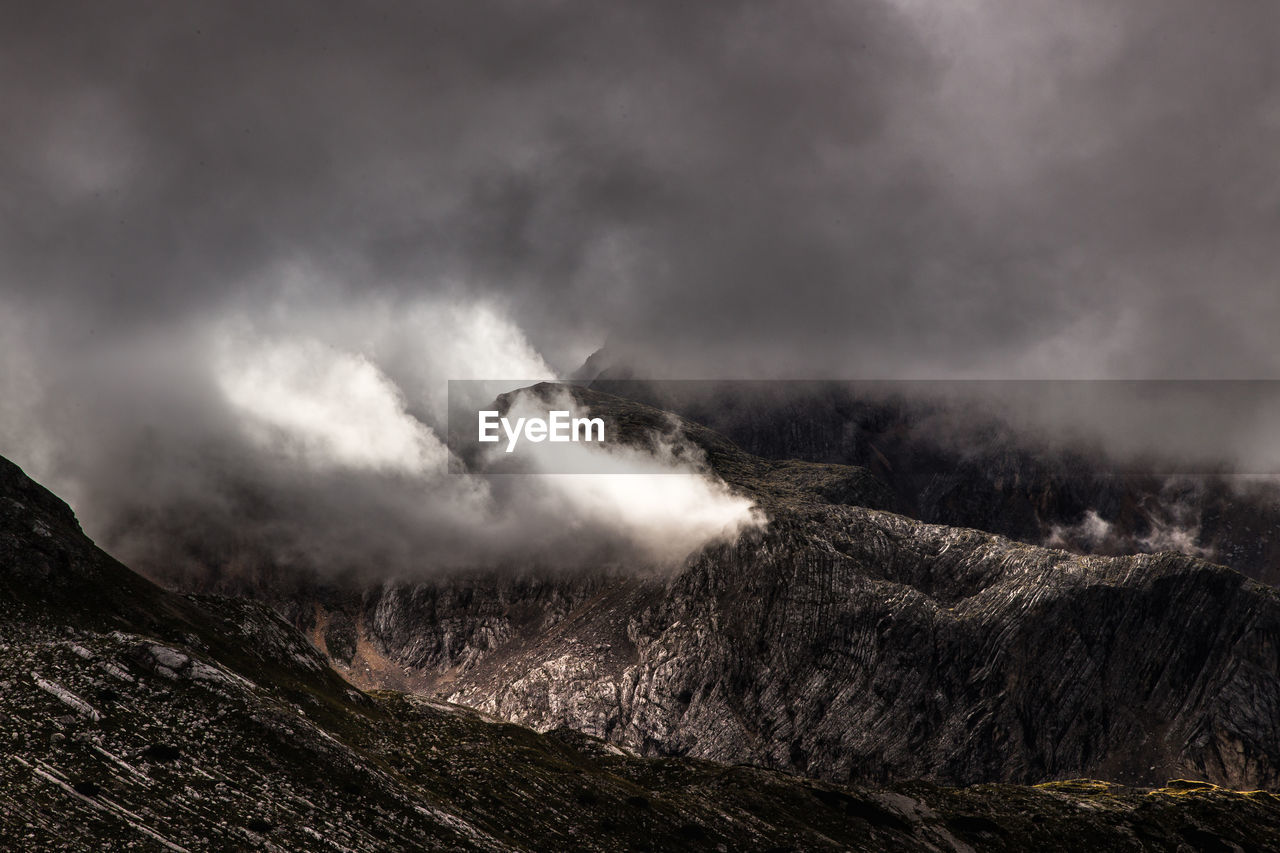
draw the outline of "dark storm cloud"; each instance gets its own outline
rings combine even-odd
[[[614,358],[655,376],[1090,376],[1255,377],[1279,372],[1280,164],[1280,8],[1274,2],[1174,0],[933,3],[917,0],[780,3],[485,2],[457,3],[8,3],[0,31],[0,182],[1,448],[68,488],[103,531],[165,528],[164,507],[177,500],[239,528],[247,491],[283,507],[308,489],[287,467],[226,460],[252,454],[242,412],[226,397],[228,340],[268,354],[279,339],[324,341],[329,375],[359,374],[431,430],[433,382],[539,363],[568,372],[606,338]],[[444,537],[452,516],[425,510],[395,523]],[[326,519],[358,514],[331,498],[297,523],[333,526]],[[380,431],[409,429],[393,415]]]
[[[1273,4],[1046,3],[909,4],[907,14],[935,67],[907,80],[890,71],[891,111],[869,137],[757,160],[734,172],[738,182],[699,175],[680,215],[654,225],[662,249],[645,278],[658,284],[642,310],[661,340],[699,340],[719,353],[714,370],[737,358],[747,374],[773,369],[790,375],[867,375],[1274,376],[1278,360],[1268,332],[1280,319],[1274,277],[1280,261],[1274,234],[1280,207],[1275,41],[1280,13]],[[818,121],[807,137],[820,140],[831,124]],[[697,347],[683,372],[698,369]],[[686,294],[679,282],[699,283]]]
[[[273,264],[301,256],[325,267],[356,298],[369,289],[461,288],[510,300],[536,347],[567,360],[585,345],[565,337],[608,336],[633,359],[679,375],[754,373],[833,375],[966,371],[984,374],[1271,375],[1277,365],[1266,335],[1277,318],[1275,230],[1280,209],[1276,44],[1280,11],[1265,2],[979,3],[952,10],[913,0],[850,3],[562,4],[26,4],[10,12],[4,37],[4,99],[16,120],[5,138],[5,286],[111,328],[198,310],[212,302],[271,290]]]
[[[4,142],[8,197],[4,234],[7,289],[74,300],[106,324],[127,324],[196,309],[241,290],[271,288],[259,275],[278,259],[305,255],[332,270],[353,289],[437,287],[449,275],[516,300],[533,332],[549,340],[584,320],[598,336],[638,313],[655,325],[670,305],[651,288],[722,290],[716,282],[700,282],[699,245],[710,255],[735,251],[739,228],[773,228],[778,184],[821,184],[820,148],[855,144],[877,133],[893,90],[929,64],[898,15],[883,5],[653,4],[474,3],[468,4],[243,4],[26,4],[4,30],[4,98],[19,119]],[[703,217],[737,209],[754,222],[709,229]],[[654,255],[680,264],[659,280]],[[800,238],[788,227],[778,242]]]

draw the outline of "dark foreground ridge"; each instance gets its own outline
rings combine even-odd
[[[0,750],[0,845],[6,849],[275,850],[996,850],[1275,849],[1280,843],[1280,799],[1267,792],[1234,792],[1200,783],[1177,783],[1153,792],[1082,781],[1027,787],[994,785],[953,790],[918,781],[877,788],[843,787],[763,770],[690,759],[643,759],[593,738],[560,729],[542,735],[453,705],[395,693],[357,691],[336,675],[302,635],[263,606],[239,601],[171,595],[129,571],[93,546],[63,503],[0,459]]]

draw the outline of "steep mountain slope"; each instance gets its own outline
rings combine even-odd
[[[0,459],[0,752],[0,847],[28,850],[727,850],[1067,850],[1084,843],[1095,849],[1176,849],[1181,843],[1216,849],[1260,849],[1280,843],[1280,799],[1263,792],[1237,793],[1198,783],[1178,783],[1149,793],[1095,782],[953,790],[918,782],[879,790],[839,788],[766,771],[687,760],[645,760],[566,729],[542,735],[449,705],[400,694],[357,692],[335,675],[302,636],[261,605],[223,599],[178,597],[141,580],[92,546],[65,505]]]
[[[705,553],[674,578],[612,577],[525,579],[493,576],[385,586],[318,607],[328,625],[339,617],[370,658],[412,675],[419,688],[544,730],[566,725],[651,755],[688,755],[787,770],[838,781],[925,778],[944,783],[1035,782],[1089,775],[1142,786],[1185,775],[1240,788],[1280,786],[1280,601],[1275,590],[1228,569],[1177,553],[1107,558],[1039,548],[974,530],[935,526],[858,505],[885,499],[874,478],[861,468],[759,459],[741,452],[722,436],[635,403],[579,390],[581,401],[640,440],[649,431],[680,430],[703,450],[710,465],[731,485],[753,496],[773,519],[767,530]],[[335,655],[355,678],[378,679],[359,659]],[[312,610],[295,613],[323,645]]]

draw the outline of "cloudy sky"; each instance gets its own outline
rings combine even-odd
[[[128,554],[143,530],[220,526],[215,553],[235,553],[226,533],[317,490],[317,477],[358,477],[379,504],[402,508],[436,449],[445,378],[534,377],[571,371],[601,345],[646,375],[678,377],[869,377],[1274,378],[1280,375],[1280,51],[1280,5],[1268,0],[1032,0],[677,3],[470,2],[138,3],[9,2],[0,31],[0,359],[0,450],[68,495],[91,529]],[[404,553],[459,527],[433,507],[405,518]],[[332,495],[306,522],[361,515]],[[361,553],[363,520],[340,535]]]

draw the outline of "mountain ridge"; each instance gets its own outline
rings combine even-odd
[[[638,403],[576,387],[577,402],[621,428],[632,441],[685,439],[700,448],[711,471],[756,501],[771,518],[768,529],[708,550],[672,578],[610,574],[479,575],[391,583],[338,597],[323,612],[339,614],[366,645],[419,680],[420,688],[538,729],[575,728],[649,755],[687,755],[803,773],[839,782],[926,778],[940,783],[1041,782],[1087,775],[1148,786],[1172,776],[1191,776],[1234,787],[1275,787],[1280,763],[1280,607],[1274,590],[1227,568],[1174,552],[1106,558],[1044,548],[977,530],[927,524],[871,507],[886,497],[882,485],[863,467],[756,458],[715,432]],[[337,666],[359,681],[359,661],[337,656]],[[299,607],[290,614],[304,628],[315,617]]]
[[[757,769],[681,759],[647,760],[568,729],[541,734],[422,696],[357,691],[334,674],[305,637],[261,604],[224,598],[174,595],[130,572],[88,542],[67,506],[0,459],[0,747],[8,759],[0,768],[0,841],[17,849],[294,850],[694,850],[761,849],[888,851],[1069,850],[1084,840],[1098,849],[1170,849],[1184,843],[1260,849],[1280,839],[1280,799],[1267,792],[1236,793],[1203,783],[1177,781],[1151,792],[1081,780],[1033,788],[1008,786],[953,790],[918,781],[885,788],[841,787]]]

